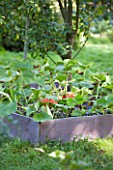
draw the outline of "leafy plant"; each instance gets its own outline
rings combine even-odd
[[[60,118],[82,116],[86,116],[94,114],[104,114],[113,113],[113,107],[112,103],[113,97],[112,93],[113,91],[113,83],[110,79],[110,76],[107,74],[95,74],[90,71],[90,64],[86,65],[82,64],[76,60],[72,60],[68,59],[62,60],[60,56],[52,51],[47,54],[51,57],[54,56],[54,62],[52,65],[52,60],[46,56],[43,60],[40,56],[34,64],[34,60],[31,60],[31,63],[27,62],[23,63],[23,61],[19,61],[19,65],[16,64],[14,68],[8,67],[4,67],[4,76],[0,78],[1,85],[0,90],[0,116],[4,116],[15,112],[24,115],[28,117],[33,117],[34,120],[41,122],[55,118]],[[27,72],[29,72],[29,76],[33,78],[29,82],[29,78],[25,78]]]

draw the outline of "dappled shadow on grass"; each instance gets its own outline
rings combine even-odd
[[[100,139],[89,141],[87,139],[69,142],[62,144],[61,142],[57,141],[50,141],[45,144],[42,144],[35,146],[30,145],[28,142],[20,142],[22,141],[16,139],[14,140],[10,140],[6,138],[0,138],[2,144],[0,150],[0,163],[2,170],[4,169],[8,170],[10,169],[14,169],[18,170],[21,169],[25,169],[52,170],[75,170],[75,168],[79,163],[79,167],[83,167],[82,168],[81,170],[85,169],[100,170],[112,170],[113,164],[113,138],[109,139],[102,140]],[[49,156],[51,152],[56,152],[60,154],[57,154],[56,158]],[[64,159],[61,158],[64,153]],[[105,144],[105,140],[106,140],[106,146]],[[109,147],[111,147],[111,151],[110,149]],[[78,170],[81,168],[76,169]]]
[[[33,169],[34,170],[45,170],[49,169],[51,170],[56,167],[57,162],[52,158],[47,155],[48,154],[43,154],[40,152],[35,151],[34,146],[29,144],[28,142],[22,142],[18,139],[19,140],[15,139],[16,140],[10,140],[6,142],[4,140],[4,144],[2,144],[2,146],[0,150],[0,166],[2,170],[7,170],[11,169],[12,170],[14,169],[19,170],[19,169],[24,170],[24,169],[29,170]]]

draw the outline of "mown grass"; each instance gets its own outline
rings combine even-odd
[[[96,43],[98,42],[98,38],[95,43],[95,39],[90,40],[92,41],[87,42],[86,46],[85,47],[77,57],[78,60],[85,64],[90,63],[92,63],[91,68],[92,71],[96,73],[99,72],[101,73],[102,72],[108,73],[111,77],[113,81],[113,43],[108,43],[106,42],[105,44],[105,38],[102,43],[102,39],[101,42],[99,38],[99,42],[101,43]]]
[[[113,138],[105,139],[97,139],[92,141],[88,141],[87,139],[83,140],[75,141],[63,144],[57,141],[48,142],[48,143],[35,146],[32,145],[27,142],[23,142],[17,139],[13,140],[9,139],[5,137],[1,136],[0,139],[0,169],[3,170],[71,170],[80,169],[85,170],[83,169],[102,170],[113,170]],[[95,72],[108,72],[111,76],[113,80],[113,49],[112,51],[113,44],[109,43],[97,44],[93,41],[93,43],[87,43],[86,47],[82,51],[77,57],[77,61],[78,60],[84,63],[92,63],[91,70]],[[24,66],[28,63],[36,63],[36,59],[35,61],[29,57],[29,60],[23,61],[23,53],[12,53],[4,51],[0,51],[0,72],[1,72],[0,76],[4,74],[2,65],[12,67],[12,69],[18,69],[19,65],[19,62],[23,62]],[[27,73],[25,70],[26,78],[29,82],[32,78],[32,74],[30,70],[32,69],[32,64],[30,68],[27,68]],[[52,158],[49,154],[57,150],[57,157],[58,158]],[[65,159],[62,159],[63,155],[65,155]],[[63,151],[63,153],[58,151],[58,150]]]
[[[1,170],[76,170],[74,169],[80,170],[78,169],[85,170],[113,170],[113,138],[105,139],[97,139],[93,141],[88,141],[87,139],[76,141],[70,142],[63,144],[57,141],[48,142],[48,143],[35,146],[30,145],[28,142],[23,142],[18,139],[12,140],[6,138],[1,136],[0,141],[0,164]],[[56,151],[56,158],[50,156]]]

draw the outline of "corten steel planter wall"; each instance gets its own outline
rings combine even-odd
[[[5,125],[6,133],[7,133],[9,137],[18,137],[24,140],[26,140],[30,141],[30,142],[35,144],[39,142],[39,131],[40,127],[38,122],[34,122],[33,119],[17,114],[13,113],[15,114],[12,114],[3,119],[4,125]]]
[[[84,117],[68,118],[60,119],[56,119],[48,121],[42,123],[34,122],[35,121],[31,118],[29,118],[16,114],[11,114],[11,115],[7,117],[11,119],[5,119],[4,121],[7,125],[9,129],[9,136],[14,137],[18,137],[24,140],[28,140],[32,143],[36,144],[39,142],[44,142],[48,139],[53,140],[58,139],[60,138],[62,142],[72,140],[77,137],[81,137],[83,138],[85,137],[96,138],[100,137],[101,138],[109,136],[113,136],[113,115],[92,116]]]

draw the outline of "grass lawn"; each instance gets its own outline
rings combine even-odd
[[[80,62],[88,64],[86,63],[92,63],[91,70],[94,72],[102,72],[109,73],[109,74],[112,78],[113,81],[113,43],[105,43],[104,39],[102,42],[102,39],[100,44],[97,39],[96,41],[93,40],[92,42],[88,41],[85,47],[77,57],[76,57]]]
[[[90,170],[113,170],[113,138],[105,139],[97,139],[92,141],[88,141],[87,139],[62,144],[58,141],[52,141],[45,144],[41,144],[36,146],[33,146],[27,142],[23,142],[18,139],[12,140],[5,137],[4,138],[1,134],[0,139],[0,169],[3,170],[73,170],[78,169],[85,170],[83,169]],[[77,60],[84,63],[92,62],[91,70],[95,72],[108,72],[111,76],[113,81],[113,44],[109,43],[99,44],[94,43],[88,43],[81,53],[77,56]],[[32,73],[29,71],[33,68],[32,63],[36,63],[36,60],[34,60],[29,57],[29,60],[23,62],[23,53],[13,53],[2,51],[0,53],[0,77],[3,77],[4,71],[4,67],[8,66],[18,70],[19,62],[23,63],[25,69],[26,66],[27,73],[24,69],[26,75],[26,79],[29,83],[32,78]],[[27,63],[31,63],[31,67],[27,68]]]
[[[97,139],[93,141],[89,141],[86,139],[75,142],[75,141],[63,144],[57,141],[57,142],[53,141],[42,145],[32,146],[29,143],[25,142],[21,142],[20,140],[14,139],[16,140],[11,140],[1,136],[0,141],[0,164],[1,170],[76,170],[74,169],[80,170],[78,169],[85,170],[83,169],[90,170],[113,170],[113,138],[105,139]]]

